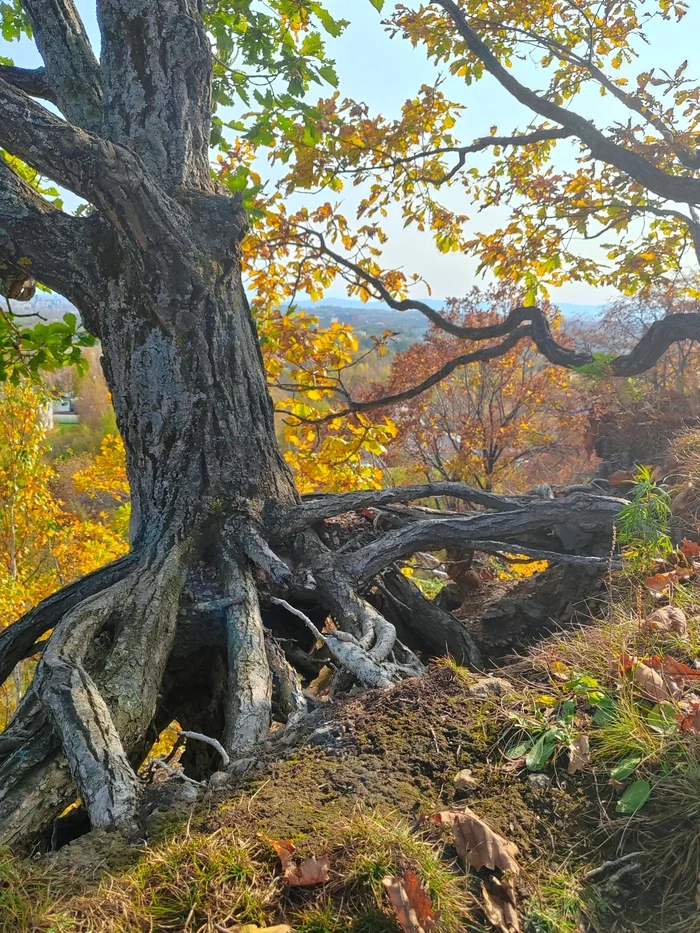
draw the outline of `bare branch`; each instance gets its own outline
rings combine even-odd
[[[34,37],[45,64],[43,78],[47,87],[51,89],[51,95],[37,94],[23,87],[26,92],[55,102],[69,121],[84,129],[98,131],[102,118],[100,68],[73,0],[20,0],[31,23]]]
[[[44,200],[17,175],[5,159],[0,155],[0,281],[11,275],[39,280],[82,306],[93,295],[97,274],[94,257],[89,244],[89,221],[65,214]]]
[[[510,511],[522,507],[522,503],[515,499],[481,490],[457,482],[435,482],[418,485],[381,490],[372,490],[339,494],[318,495],[283,513],[278,520],[278,534],[289,536],[328,518],[348,512],[395,503],[405,503],[426,498],[447,497],[470,502],[499,511]]]
[[[438,549],[448,546],[471,546],[472,541],[494,540],[500,543],[530,532],[564,523],[611,526],[624,503],[623,499],[577,494],[563,499],[540,500],[520,509],[498,514],[484,513],[458,518],[436,519],[412,524],[397,531],[393,531],[355,552],[347,558],[346,569],[362,585],[366,585],[371,579],[396,560],[422,550]],[[511,548],[518,550],[515,541]]]
[[[64,122],[20,91],[0,78],[0,145],[38,171],[85,198],[103,211],[113,224],[139,247],[146,250],[150,242],[162,249],[165,242],[177,243],[178,251],[191,250],[192,244],[188,217],[177,202],[166,194],[151,178],[140,159],[131,151]]]
[[[512,555],[524,556],[533,561],[546,561],[563,564],[572,564],[595,567],[610,567],[614,569],[619,569],[623,566],[621,561],[611,561],[607,558],[570,554],[539,548],[532,548],[519,544],[509,544],[503,541],[481,540],[476,540],[469,543],[469,547],[474,550],[499,556]]]
[[[447,13],[469,49],[483,64],[485,68],[514,98],[534,112],[572,131],[588,148],[594,157],[616,167],[661,197],[681,203],[700,204],[700,179],[689,176],[671,175],[661,170],[639,154],[612,141],[581,115],[544,98],[525,86],[507,69],[500,63],[488,46],[470,26],[464,13],[453,0],[435,0]]]
[[[28,69],[12,66],[0,65],[0,78],[32,97],[36,97],[57,104],[57,98],[55,92],[46,79],[46,68]]]
[[[230,757],[219,741],[201,733],[182,730],[179,734],[186,738],[203,742],[215,748],[222,758],[223,767],[227,768],[230,762]]]

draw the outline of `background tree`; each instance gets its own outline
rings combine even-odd
[[[397,437],[390,447],[390,463],[400,463],[426,479],[459,481],[491,490],[522,491],[555,478],[564,485],[583,471],[585,460],[582,441],[587,418],[570,372],[544,363],[530,341],[524,341],[492,363],[484,361],[462,366],[433,388],[403,404],[394,415],[397,426]],[[394,359],[388,390],[393,394],[412,387],[440,368],[469,345],[433,324],[424,338]],[[465,299],[450,302],[444,316],[459,326],[493,325],[503,321],[512,303],[507,294],[475,290]],[[548,308],[542,308],[557,331],[561,323]]]
[[[273,703],[271,664],[285,684],[298,683],[280,653],[266,653],[260,599],[291,599],[331,614],[336,627],[320,633],[335,663],[364,686],[384,686],[421,669],[420,660],[396,639],[396,630],[363,594],[374,578],[403,556],[448,545],[534,554],[524,541],[563,522],[610,525],[620,502],[587,496],[539,502],[501,497],[454,483],[299,499],[276,438],[257,332],[242,288],[241,242],[247,230],[243,195],[251,169],[211,174],[210,145],[244,132],[248,142],[276,146],[276,157],[293,163],[288,185],[335,185],[345,169],[371,183],[361,209],[366,224],[353,233],[332,209],[318,208],[289,216],[279,194],[264,218],[266,245],[259,262],[285,269],[283,290],[348,276],[351,291],[380,296],[394,308],[416,307],[453,335],[481,343],[402,395],[410,399],[465,363],[495,359],[527,337],[552,363],[573,367],[592,362],[591,355],[556,343],[544,313],[531,306],[538,272],[561,282],[565,276],[601,278],[589,263],[579,263],[563,249],[557,216],[540,233],[524,214],[527,242],[512,233],[473,245],[500,274],[525,282],[528,304],[514,309],[502,322],[475,328],[456,326],[423,303],[403,299],[410,274],[380,268],[375,220],[387,199],[398,199],[410,221],[428,228],[444,250],[465,248],[461,219],[432,198],[452,155],[455,180],[465,159],[451,132],[456,108],[433,88],[421,91],[397,121],[368,121],[365,107],[333,101],[311,106],[304,98],[313,82],[336,83],[320,33],[337,34],[342,27],[317,0],[254,0],[208,6],[206,13],[193,0],[166,0],[156,5],[98,0],[99,63],[71,0],[26,0],[1,10],[6,34],[31,33],[44,60],[38,72],[0,65],[0,143],[12,158],[0,160],[0,277],[10,298],[26,298],[38,282],[65,295],[79,310],[85,329],[101,341],[104,371],[124,444],[131,497],[131,553],[53,595],[0,636],[0,673],[4,679],[50,630],[31,686],[0,744],[0,837],[4,842],[30,838],[79,796],[94,826],[132,825],[138,819],[140,784],[135,773],[152,740],[171,720],[220,737],[232,759],[268,734]],[[605,132],[554,99],[562,86],[575,93],[584,80],[600,80],[588,62],[608,62],[611,46],[627,48],[638,32],[633,16],[604,10],[591,31],[589,15],[561,2],[536,8],[496,4],[493,23],[477,20],[483,5],[438,0],[423,7],[396,6],[392,27],[474,84],[487,71],[512,95],[546,122],[515,136],[518,154],[501,165],[525,202],[538,195],[531,181],[554,141],[570,136],[597,160],[606,184],[628,199],[650,197],[696,204],[700,183],[687,165],[693,129],[675,134],[663,146],[638,141],[630,131]],[[472,516],[430,517],[407,508],[393,529],[372,520],[376,538],[334,554],[337,537],[322,522],[353,509],[371,509],[444,493],[487,507]],[[8,314],[2,333],[5,371],[31,372],[74,356],[80,339],[73,322],[32,331]],[[675,340],[698,332],[698,315],[671,315],[652,327],[631,352],[610,362],[618,376],[642,371]],[[478,660],[465,628],[430,604],[405,616],[427,647]],[[549,93],[529,91],[498,59],[517,58],[522,28],[531,29],[554,73]],[[79,215],[69,215],[38,189],[37,173],[70,190],[91,207]],[[216,106],[255,99],[258,115],[228,127]],[[618,206],[598,202],[582,168],[585,218],[605,220]],[[387,404],[385,399],[358,403],[336,382],[333,390],[345,398],[326,420]],[[558,18],[573,16],[579,25],[561,37],[577,47],[559,56],[549,37],[562,34]],[[695,222],[684,215],[670,219],[669,245]],[[509,142],[494,138],[473,145],[499,151]],[[245,190],[245,203],[257,212],[256,191]],[[500,173],[485,188],[494,199]]]

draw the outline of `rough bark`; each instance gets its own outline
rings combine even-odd
[[[103,53],[98,65],[71,0],[24,0],[45,64],[40,76],[0,70],[0,146],[87,200],[95,210],[86,218],[70,217],[49,206],[0,160],[0,280],[21,271],[71,298],[102,347],[103,367],[124,441],[132,496],[132,555],[53,596],[0,636],[0,673],[7,677],[20,659],[42,651],[35,678],[0,742],[0,844],[30,841],[75,798],[81,798],[95,827],[133,822],[138,816],[139,768],[158,732],[176,718],[186,730],[214,737],[236,756],[267,737],[272,713],[296,720],[305,707],[300,681],[263,627],[272,606],[284,633],[310,632],[306,645],[285,647],[286,658],[307,657],[314,640],[324,643],[324,657],[353,682],[381,688],[423,669],[421,658],[398,639],[396,628],[372,603],[367,588],[377,575],[414,550],[451,545],[518,543],[519,538],[565,521],[610,525],[620,502],[591,495],[541,503],[498,497],[449,483],[301,502],[278,446],[257,334],[241,282],[239,245],[247,224],[238,199],[220,193],[209,175],[208,146],[211,103],[211,54],[197,0],[98,0]],[[430,654],[446,648],[476,665],[480,661],[457,619],[429,604],[389,573],[387,585],[410,612],[414,638]],[[313,527],[326,518],[365,506],[390,507],[396,529],[350,553],[334,554]],[[488,511],[445,519],[401,504],[436,495],[463,499]],[[204,779],[219,764],[208,749],[188,747],[183,760],[191,776]],[[57,101],[66,121],[43,108],[30,94]],[[320,631],[329,612],[335,625]]]

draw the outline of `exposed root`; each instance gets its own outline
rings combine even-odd
[[[228,654],[228,685],[223,744],[229,755],[234,757],[246,748],[255,744],[267,735],[271,721],[272,681],[266,655],[263,625],[255,580],[250,569],[227,557],[224,562],[225,588],[232,601],[226,611]]]

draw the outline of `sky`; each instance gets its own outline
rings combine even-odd
[[[334,16],[351,20],[343,36],[330,42],[330,52],[336,60],[341,94],[365,102],[371,110],[389,117],[397,116],[405,100],[415,94],[423,83],[433,84],[439,71],[426,58],[422,49],[416,49],[400,38],[391,39],[381,25],[381,17],[367,0],[326,0],[326,5]],[[397,215],[389,218],[385,226],[390,236],[383,262],[419,274],[430,284],[433,296],[439,298],[464,295],[478,281],[475,277],[477,263],[471,257],[458,254],[441,255],[428,237],[410,229],[404,231],[402,219]],[[466,142],[488,133],[495,123],[505,134],[529,123],[528,112],[511,98],[489,76],[469,88],[460,80],[448,76],[443,89],[449,98],[466,105],[467,110],[458,128],[460,137]],[[681,26],[657,24],[649,35],[649,48],[642,49],[637,70],[659,65],[672,72],[684,59],[689,58],[691,76],[700,74],[700,59],[697,55],[697,37],[700,33],[700,0],[691,0],[691,11]],[[613,296],[612,292],[572,283],[554,292],[553,297],[559,301],[599,306]],[[36,67],[41,60],[31,43],[10,44],[0,41],[0,55],[11,55],[19,66]],[[484,222],[454,188],[449,191],[457,209],[469,215],[473,230],[491,228],[506,215],[495,216]],[[614,102],[595,95],[592,113],[601,128],[621,116]],[[77,0],[77,4],[92,40],[99,45],[94,3]],[[515,72],[523,79],[536,83],[536,69],[517,63]],[[350,188],[344,195],[346,211],[356,200],[356,193]],[[330,296],[344,294],[342,286],[331,288]],[[331,92],[328,88],[320,91],[324,95]]]

